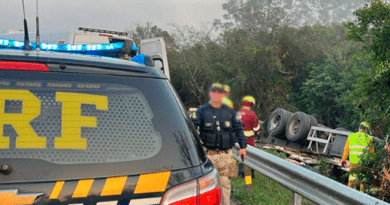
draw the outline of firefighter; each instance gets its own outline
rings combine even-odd
[[[229,97],[230,95],[230,87],[228,85],[224,85],[224,91],[225,95],[222,99],[222,103],[226,105],[232,109],[234,108],[234,104],[233,103],[230,99]]]
[[[258,119],[256,114],[252,109],[252,108],[255,104],[255,99],[251,96],[245,96],[242,100],[242,106],[240,110],[237,113],[240,117],[242,124],[243,124],[244,134],[246,137],[246,143],[252,146],[255,146],[255,134],[259,134],[260,130],[260,127]],[[251,175],[253,179],[254,177],[254,171],[255,170],[251,169]],[[241,163],[240,166],[241,171],[243,167]],[[247,167],[245,167],[246,170],[250,169]]]
[[[246,155],[246,141],[242,125],[236,112],[222,103],[222,99],[225,95],[225,91],[223,85],[219,83],[213,83],[209,89],[210,102],[200,107],[191,117],[192,121],[196,128],[199,128],[201,141],[205,149],[206,155],[218,170],[222,181],[222,194],[225,205],[229,205],[231,188],[229,176],[232,166],[232,148],[237,141],[241,148],[237,154],[245,159]]]
[[[369,151],[370,154],[374,153],[374,148],[371,144],[373,140],[373,138],[366,133],[368,133],[369,125],[367,122],[361,122],[359,125],[359,131],[355,133],[349,135],[344,148],[341,165],[343,167],[345,167],[347,159],[349,155],[349,168],[352,169],[356,167],[360,160],[361,155],[364,149],[368,146],[370,146]],[[348,181],[348,187],[350,187],[356,189],[357,183],[358,181],[356,172],[352,172],[354,173],[350,173]],[[362,182],[360,185],[360,189],[361,191],[365,189],[365,186]]]

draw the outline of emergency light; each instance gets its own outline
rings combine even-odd
[[[124,46],[124,42],[115,42],[117,43],[101,44],[84,44],[80,45],[66,44],[57,44],[39,43],[39,47],[41,51],[64,52],[71,53],[86,54],[102,56],[108,56],[104,54],[111,53],[120,52]],[[9,49],[20,50],[24,48],[24,42],[22,41],[9,40],[5,39],[0,39],[0,49]],[[131,61],[136,62],[141,64],[154,66],[153,62],[149,59],[145,60],[145,56],[142,54],[138,54],[131,59]],[[29,44],[32,50],[36,50],[37,47],[35,42]],[[138,48],[134,43],[130,50],[137,52]]]
[[[111,51],[121,49],[123,48],[124,44],[123,42],[115,42],[117,43],[101,44],[82,45],[60,44],[54,44],[40,43],[39,46],[40,50],[47,51],[57,51],[61,52],[78,51],[82,52],[89,51]],[[24,42],[20,41],[1,39],[0,40],[0,49],[3,48],[8,49],[6,48],[13,49],[22,49],[24,45]],[[32,49],[36,49],[36,43],[29,43],[32,48]],[[133,45],[131,50],[137,50],[137,46]]]

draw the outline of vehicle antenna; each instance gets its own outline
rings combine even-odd
[[[26,16],[25,18],[25,13],[24,0],[22,0],[23,9],[24,19],[24,50],[32,50],[30,46],[29,35],[27,25]]]
[[[36,50],[39,51],[40,49],[40,39],[39,28],[39,24],[38,9],[38,0],[36,0]]]

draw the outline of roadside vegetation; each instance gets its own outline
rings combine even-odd
[[[371,134],[384,140],[390,133],[390,37],[390,5],[378,0],[370,0],[359,2],[363,3],[358,9],[354,1],[349,2],[339,1],[308,1],[300,0],[294,1],[272,0],[268,1],[246,0],[226,0],[223,6],[225,13],[223,20],[216,20],[211,24],[206,24],[199,30],[185,26],[172,25],[172,31],[164,31],[151,23],[137,24],[128,29],[130,35],[137,43],[141,39],[162,36],[166,41],[172,83],[186,107],[197,107],[208,101],[207,88],[213,82],[217,81],[230,85],[232,98],[235,108],[239,107],[242,96],[251,95],[258,99],[254,109],[261,120],[265,120],[275,108],[283,108],[292,112],[301,111],[315,116],[319,123],[331,128],[342,127],[356,132],[360,121],[368,121],[371,125]],[[383,144],[376,147],[376,154],[366,157],[361,166],[372,170],[361,172],[358,176],[359,181],[369,181],[374,178],[379,182],[380,190],[371,195],[389,201],[390,176],[389,171],[390,149]],[[274,204],[286,202],[291,195],[276,191],[275,196],[269,193]],[[253,182],[267,184],[270,191],[278,186],[264,181],[261,176]],[[244,198],[239,189],[241,181],[234,180],[237,198]],[[267,191],[261,188],[259,193]]]
[[[252,182],[252,188],[253,194],[247,194],[245,186],[245,180],[241,178],[231,180],[232,188],[232,198],[234,198],[237,204],[265,204],[263,205],[270,204],[268,205],[279,204],[283,205],[286,204],[291,204],[292,192],[288,189],[284,187],[276,182],[256,172],[255,177]]]
[[[231,179],[232,189],[232,195],[231,197],[235,203],[235,205],[248,205],[246,204],[257,205],[259,204],[264,205],[280,205],[291,204],[292,198],[292,191],[286,188],[278,183],[259,173],[255,171],[255,177],[252,181],[252,194],[246,193],[245,180],[242,178]],[[287,158],[286,154],[270,149],[262,149],[262,150],[279,157],[283,159]],[[315,204],[306,199],[302,199],[302,204],[306,205]]]
[[[258,101],[254,108],[261,120],[265,120],[275,108],[282,108],[293,112],[299,110],[315,116],[321,124],[331,128],[343,127],[350,130],[357,130],[358,123],[363,120],[371,122],[374,136],[384,138],[390,130],[390,109],[386,105],[390,104],[389,90],[388,47],[389,19],[388,5],[376,0],[371,0],[367,3],[363,0],[359,8],[357,2],[329,1],[310,1],[298,0],[293,4],[286,0],[257,1],[251,0],[227,0],[222,6],[225,12],[224,19],[206,24],[199,30],[186,26],[172,25],[170,31],[163,30],[149,22],[145,24],[136,24],[126,30],[137,43],[141,39],[159,36],[163,37],[166,41],[172,83],[186,107],[197,107],[207,102],[207,88],[213,82],[217,81],[230,85],[232,98],[235,107],[239,107],[242,96],[253,95]],[[313,8],[319,10],[314,13]],[[355,9],[354,13],[348,12]],[[330,9],[333,13],[329,14]]]

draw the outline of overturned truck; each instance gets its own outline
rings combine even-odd
[[[342,157],[345,144],[349,135],[352,131],[339,127],[341,128],[332,129],[321,124],[319,124],[316,118],[303,112],[298,112],[292,113],[279,107],[278,109],[274,110],[268,118],[262,125],[262,131],[260,134],[260,143],[271,144],[284,147],[288,147],[293,149],[327,156]],[[378,138],[374,137],[374,140],[382,141]]]

